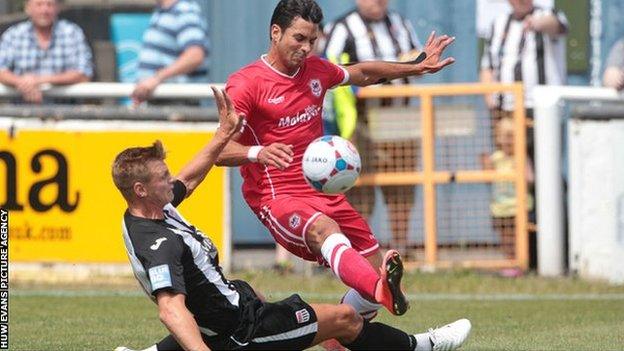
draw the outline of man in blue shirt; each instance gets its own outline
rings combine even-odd
[[[59,0],[28,0],[25,5],[25,10],[29,17],[27,21],[21,22],[7,29],[0,39],[0,83],[15,87],[22,95],[24,101],[32,103],[39,103],[43,102],[41,89],[45,84],[64,85],[88,81],[93,75],[92,53],[82,30],[75,24],[65,20],[58,20],[59,6]]]
[[[150,99],[157,86],[165,81],[175,83],[190,83],[207,82],[208,66],[208,42],[206,22],[202,17],[200,8],[197,3],[190,0],[158,0],[158,6],[154,11],[150,20],[150,24],[143,36],[143,44],[139,55],[138,82],[132,94],[132,98],[135,105]]]

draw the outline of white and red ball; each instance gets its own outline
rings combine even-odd
[[[302,166],[304,177],[308,184],[317,190],[327,194],[334,194],[343,193],[352,188],[359,176],[361,168],[361,160],[357,149],[347,140],[338,136],[325,136],[317,139],[309,144],[303,156]]]

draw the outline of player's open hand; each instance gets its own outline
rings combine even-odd
[[[422,62],[418,64],[421,69],[421,74],[434,73],[451,64],[456,60],[452,57],[442,59],[442,55],[444,51],[455,39],[455,37],[449,37],[448,35],[436,36],[435,31],[430,34],[423,50],[426,54],[426,58]]]
[[[225,134],[228,138],[232,136],[237,132],[240,131],[243,119],[236,111],[231,100],[225,91],[218,89],[213,86],[211,86],[217,105],[219,116],[219,128],[218,130]]]
[[[262,148],[258,155],[258,162],[265,165],[275,167],[281,170],[283,170],[289,166],[292,163],[294,154],[292,145],[288,145],[280,143],[274,143],[269,145]]]

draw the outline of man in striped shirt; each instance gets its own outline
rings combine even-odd
[[[481,81],[485,83],[494,81],[503,83],[522,82],[525,88],[525,106],[528,110],[533,108],[532,87],[541,84],[563,85],[566,81],[566,45],[565,36],[568,31],[568,23],[564,14],[558,10],[541,8],[533,6],[533,0],[509,0],[513,12],[502,14],[495,19],[488,39],[484,48],[481,65]],[[505,111],[513,111],[514,103],[512,94],[504,94],[500,96],[488,96],[486,102],[489,108]]]
[[[158,85],[164,82],[177,83],[189,83],[208,82],[208,59],[209,47],[206,22],[202,17],[200,8],[197,3],[190,0],[158,0],[158,6],[153,12],[149,26],[143,36],[143,43],[139,56],[138,77],[139,81],[132,94],[133,103],[139,104],[149,99]]]
[[[88,81],[93,75],[92,53],[82,30],[77,25],[66,20],[58,20],[60,0],[28,0],[25,5],[25,10],[29,17],[27,21],[21,22],[7,29],[0,40],[0,83],[15,87],[21,94],[24,101],[31,103],[43,103],[42,86],[47,84],[64,85]]]
[[[409,61],[416,58],[422,47],[410,21],[396,12],[388,10],[388,0],[356,0],[356,8],[329,25],[325,55],[329,58],[337,58],[346,53],[352,62],[361,62],[377,60],[394,61]],[[406,138],[394,133],[394,137],[376,141],[369,129],[368,113],[370,108],[382,106],[407,106],[409,99],[362,99],[357,101],[358,119],[353,141],[361,152],[363,173],[416,171],[419,141],[411,137]],[[409,258],[408,241],[409,215],[414,203],[414,186],[381,186],[388,212],[393,238],[392,246]],[[373,187],[358,187],[350,190],[347,196],[356,209],[368,219],[374,210],[375,195]],[[395,79],[387,84],[410,84],[410,78]],[[393,128],[401,129],[402,125]]]
[[[489,37],[484,48],[481,64],[480,78],[482,83],[497,82],[507,83],[522,82],[524,86],[524,105],[528,122],[527,137],[528,168],[532,169],[534,157],[533,134],[533,87],[544,84],[563,85],[566,81],[566,44],[565,37],[568,31],[568,21],[563,13],[553,9],[545,9],[534,6],[533,0],[508,0],[512,8],[511,13],[500,14],[493,22]],[[492,129],[499,129],[498,124],[513,118],[514,98],[511,93],[503,94],[485,95],[485,101],[492,114]],[[529,193],[535,199],[534,184],[529,182]]]

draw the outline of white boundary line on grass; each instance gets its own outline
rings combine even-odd
[[[408,298],[412,301],[443,301],[447,300],[464,301],[532,301],[555,300],[573,301],[576,300],[624,300],[624,293],[589,293],[567,294],[528,294],[508,293],[486,294],[463,294],[459,293],[455,294],[443,293],[438,294],[430,293],[423,293],[419,294],[407,294]],[[110,290],[58,290],[54,291],[48,290],[20,290],[16,291],[10,291],[10,297],[114,297],[118,296],[123,297],[134,297],[145,296],[141,291],[122,290],[118,291]],[[339,300],[343,294],[327,293],[309,293],[299,293],[304,299],[317,300]],[[295,292],[276,292],[264,294],[270,301],[286,298]]]

